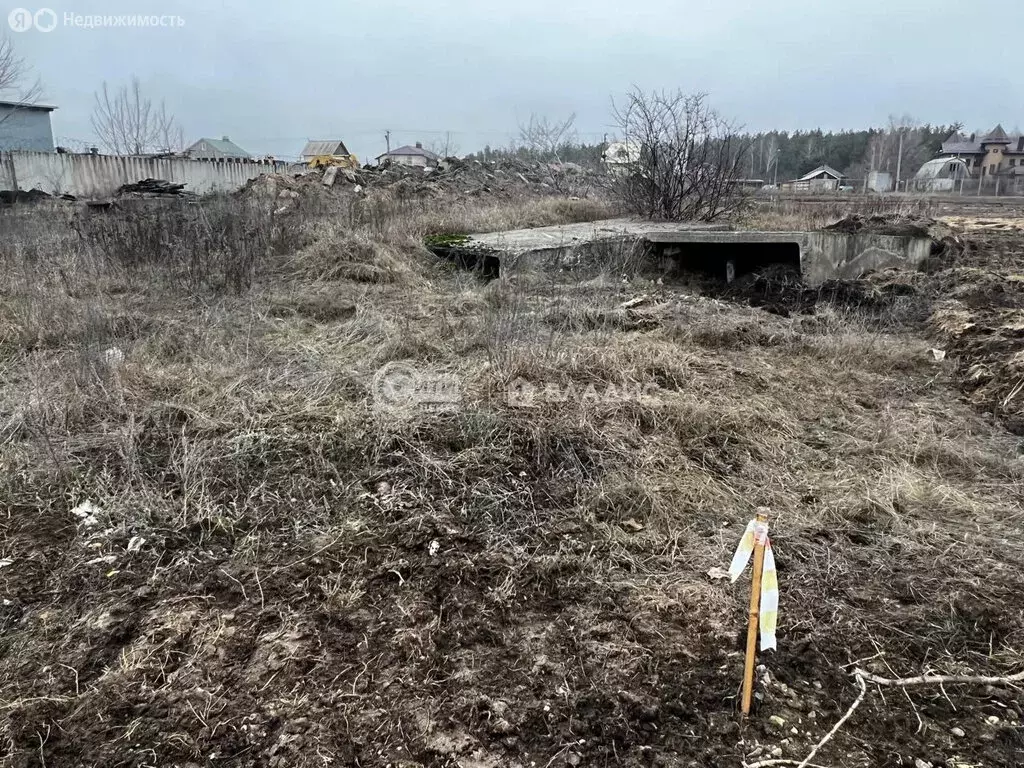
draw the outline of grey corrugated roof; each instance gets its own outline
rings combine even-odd
[[[380,155],[377,159],[390,156],[423,156],[435,160],[440,160],[439,156],[431,151],[421,147],[406,145]]]
[[[345,155],[350,154],[342,140],[309,140],[300,154],[305,157]]]
[[[187,152],[195,148],[199,143],[204,142],[208,143],[221,156],[228,157],[249,158],[250,154],[225,137],[221,139],[201,138],[188,148]]]

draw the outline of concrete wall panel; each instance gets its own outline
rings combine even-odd
[[[88,199],[110,197],[120,186],[151,178],[187,185],[185,190],[199,194],[230,191],[240,188],[249,180],[268,173],[291,173],[303,171],[305,166],[263,162],[217,162],[172,158],[161,159],[140,157],[29,152],[0,153],[0,189],[25,191],[36,188],[51,194],[69,194]]]

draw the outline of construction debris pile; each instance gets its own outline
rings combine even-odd
[[[321,198],[325,191],[331,196],[344,195],[360,196],[370,199],[427,199],[444,196],[509,198],[513,197],[557,195],[579,197],[590,197],[603,187],[603,176],[573,163],[543,163],[509,159],[493,162],[449,158],[434,169],[390,164],[378,167],[366,166],[358,170],[334,167],[294,175],[268,174],[252,180],[240,191],[241,195],[277,198],[282,201],[281,210],[291,209],[300,199]]]
[[[127,196],[150,197],[176,197],[193,194],[185,191],[185,184],[178,184],[159,179],[148,178],[134,183],[122,185],[116,192],[117,197]]]

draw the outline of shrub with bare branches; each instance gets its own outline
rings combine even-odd
[[[40,80],[32,78],[32,70],[28,63],[16,53],[10,40],[5,37],[0,37],[0,99],[20,103],[34,103],[42,97],[42,86]],[[0,125],[10,118],[18,110],[9,110],[5,116],[0,116]]]
[[[624,103],[613,105],[613,114],[625,144],[639,147],[638,157],[615,180],[615,185],[627,208],[637,214],[657,219],[710,221],[735,209],[742,199],[738,182],[748,143],[740,137],[737,127],[708,105],[706,93],[685,94],[680,91],[646,93],[634,87],[627,95]]]
[[[157,104],[143,94],[139,80],[133,77],[130,86],[123,86],[112,92],[104,81],[101,92],[95,94],[95,103],[91,121],[92,127],[106,149],[115,154],[140,154],[157,151],[162,152],[181,151],[184,147],[184,134],[182,128],[173,115],[169,114],[163,101]]]

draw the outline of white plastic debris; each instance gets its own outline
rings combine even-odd
[[[103,351],[100,356],[100,361],[109,368],[116,368],[125,361],[125,352],[119,347],[112,347]]]
[[[432,557],[437,555],[440,549],[440,543],[436,540],[432,540],[428,547],[428,554]]]
[[[106,564],[110,564],[114,563],[117,559],[115,555],[106,555],[87,561],[85,565]]]
[[[937,363],[943,361],[946,356],[946,351],[941,349],[935,348],[931,348],[929,351],[933,361]]]
[[[145,543],[146,540],[142,537],[138,536],[133,536],[129,541],[126,549],[130,553],[138,552]]]
[[[100,508],[87,500],[74,507],[71,511],[79,520],[79,524],[86,528],[90,528],[99,525],[97,514],[101,512]]]
[[[4,559],[0,559],[0,568],[11,566],[15,560],[6,558]]]

